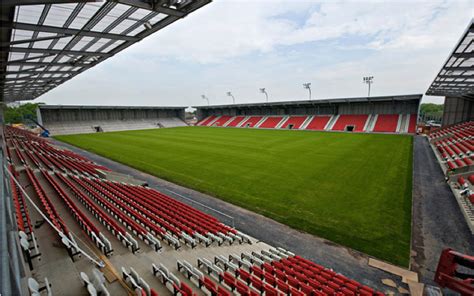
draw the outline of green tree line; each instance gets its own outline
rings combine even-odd
[[[443,114],[443,111],[444,105],[442,104],[426,103],[422,103],[420,106],[420,114],[423,116],[434,118],[441,118]]]
[[[27,103],[13,106],[7,106],[4,110],[4,119],[5,123],[14,124],[22,123],[27,124],[29,123],[28,118],[36,119],[36,109],[39,103]]]

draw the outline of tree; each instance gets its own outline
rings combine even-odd
[[[438,120],[442,118],[443,114],[444,105],[442,104],[427,103],[423,103],[420,107],[420,115],[424,118],[432,119],[436,119]]]
[[[28,119],[29,118],[36,120],[36,109],[39,103],[27,103],[14,106],[7,106],[4,111],[5,122],[10,124],[23,123],[25,124],[30,123]]]

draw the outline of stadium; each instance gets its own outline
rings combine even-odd
[[[2,192],[0,202],[0,295],[432,295],[474,295],[474,42],[474,19],[469,24],[445,62],[432,61],[441,68],[424,93],[370,95],[371,76],[363,78],[370,88],[367,96],[331,97],[312,99],[310,83],[303,84],[309,92],[309,100],[269,101],[265,87],[259,90],[267,97],[265,102],[214,104],[194,105],[192,117],[187,106],[135,106],[131,97],[128,106],[95,104],[38,104],[34,116],[25,117],[22,124],[5,120],[6,106],[36,99],[83,73],[165,28],[186,24],[184,20],[215,4],[208,0],[158,1],[123,0],[111,1],[25,1],[5,0],[1,4],[0,98],[2,102]],[[441,126],[424,124],[420,108],[424,95],[445,97]]]

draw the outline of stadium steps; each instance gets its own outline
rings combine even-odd
[[[313,120],[314,116],[315,115],[311,115],[310,117],[309,115],[300,127],[300,129],[304,130],[305,129],[306,129],[310,122]]]
[[[288,116],[284,116],[283,119],[274,127],[277,129],[281,128],[290,118],[290,116],[286,115]]]
[[[212,126],[221,127],[226,123],[234,117],[227,115],[222,115],[215,121],[210,125]]]
[[[236,116],[233,116],[223,124],[222,127],[227,127],[227,125],[235,119],[236,119]]]
[[[417,114],[408,114],[408,125],[407,132],[410,133],[416,133],[417,118]]]
[[[399,114],[397,123],[396,132],[399,133],[400,133],[402,122],[403,118],[403,114]]]
[[[243,124],[248,121],[249,118],[250,120],[250,116],[245,116],[242,121],[241,121],[235,126],[238,127],[242,127]]]
[[[283,116],[268,116],[265,121],[262,122],[259,126],[259,128],[263,128],[272,129],[277,128],[278,125],[282,122],[283,118]]]
[[[220,117],[221,119],[221,116],[218,116],[206,124],[206,126],[213,126],[214,123],[219,120]]]
[[[269,116],[263,116],[262,119],[253,126],[255,128],[259,128],[262,123],[263,123],[267,120]]]
[[[326,125],[324,129],[326,131],[331,131],[335,124],[338,120],[340,116],[341,115],[332,115],[330,119]]]
[[[378,118],[378,114],[370,114],[365,126],[364,129],[365,132],[372,132],[374,128]]]
[[[302,126],[305,121],[307,120],[308,116],[303,116],[299,115],[301,116],[289,116],[288,120],[285,121],[280,127],[280,128],[284,129],[288,129],[290,125],[292,125],[292,129],[301,129]]]
[[[233,119],[226,123],[225,127],[238,127],[244,121],[246,117],[244,116],[235,116]]]
[[[409,114],[402,114],[401,117],[401,122],[400,126],[399,133],[406,133],[408,132]]]

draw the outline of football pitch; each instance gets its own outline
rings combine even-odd
[[[194,127],[58,136],[58,140],[66,142],[164,179],[211,195],[261,214],[299,230],[316,235],[401,266],[408,266],[409,259],[411,224],[412,166],[413,137],[400,135],[361,134],[275,130]]]

